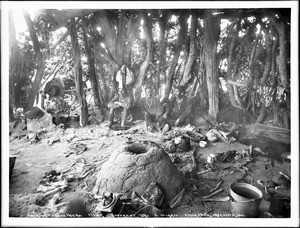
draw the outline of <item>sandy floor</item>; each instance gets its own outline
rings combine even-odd
[[[9,188],[9,217],[52,217],[61,213],[65,210],[67,202],[76,197],[85,200],[92,215],[93,209],[97,206],[97,202],[91,193],[97,172],[110,155],[114,151],[129,138],[154,141],[164,147],[168,141],[162,141],[160,133],[154,134],[145,131],[144,122],[138,121],[133,127],[126,131],[113,131],[108,129],[106,122],[96,126],[89,126],[82,128],[70,128],[65,130],[58,128],[54,131],[41,134],[39,142],[31,143],[27,138],[15,139],[10,142],[10,156],[17,156]],[[193,150],[186,152],[168,154],[171,159],[178,156],[179,160],[176,165],[190,188],[186,192],[179,206],[164,211],[162,216],[171,217],[233,217],[230,208],[230,202],[203,202],[202,197],[207,195],[221,180],[222,182],[219,188],[225,190],[214,197],[226,197],[230,190],[230,184],[239,179],[243,179],[259,188],[263,194],[259,209],[258,217],[268,217],[270,203],[263,187],[256,182],[261,179],[265,183],[269,180],[278,181],[279,171],[290,175],[290,163],[274,163],[269,158],[260,156],[253,157],[253,161],[245,166],[250,170],[245,173],[235,168],[238,163],[216,163],[214,169],[204,174],[188,175],[192,162],[191,158]],[[53,203],[50,197],[43,207],[36,204],[38,197],[42,195],[37,190],[46,172],[53,170],[60,172],[70,173],[73,168],[79,167],[82,163],[91,170],[85,177],[69,182],[68,187],[60,196],[59,202]],[[207,147],[198,149],[196,153],[197,173],[206,169],[207,155],[212,153],[216,154],[232,150],[240,152],[250,147],[238,143],[209,143]],[[74,154],[67,156],[70,150],[70,145],[75,142],[86,144],[87,150],[78,155]],[[59,203],[62,207],[55,207]]]

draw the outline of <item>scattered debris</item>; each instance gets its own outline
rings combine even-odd
[[[157,183],[153,182],[151,182],[148,186],[145,191],[141,196],[141,197],[147,204],[152,205],[156,207],[160,207],[161,206],[164,199],[164,195],[161,189]]]
[[[48,141],[48,145],[52,146],[55,142],[60,142],[60,138],[56,137],[56,138],[49,139]]]
[[[209,191],[209,194],[213,193],[215,191],[219,188],[223,181],[222,180],[218,182],[216,186],[216,187]]]
[[[224,191],[223,189],[218,189],[220,190],[215,191],[212,193],[208,195],[203,197],[203,199],[207,199],[219,194],[220,193]]]
[[[234,160],[236,155],[236,150],[231,150],[220,154],[219,153],[217,158],[220,162],[224,163],[228,163]]]
[[[19,120],[18,121],[14,121],[9,123],[9,134],[12,139],[17,137],[19,138],[26,135],[27,133],[27,125],[23,122]]]
[[[70,144],[70,148],[68,152],[66,153],[65,157],[67,157],[71,155],[72,154],[76,154],[77,156],[81,154],[85,151],[87,150],[87,145],[83,143],[79,142],[75,142]]]
[[[178,206],[181,202],[183,198],[185,192],[185,188],[184,188],[170,201],[169,206],[170,208],[174,208]]]

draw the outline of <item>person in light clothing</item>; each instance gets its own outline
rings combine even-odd
[[[166,112],[166,108],[162,105],[158,98],[153,96],[153,90],[151,87],[147,87],[145,90],[146,97],[141,98],[140,102],[141,108],[144,114],[144,116],[146,123],[147,130],[151,132],[155,132],[157,130],[161,130],[168,128],[167,123],[163,116],[164,112]],[[155,123],[159,122],[159,129],[157,129]]]

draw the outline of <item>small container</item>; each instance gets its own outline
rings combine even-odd
[[[250,184],[246,183],[232,183],[230,187],[230,194],[233,200],[230,203],[231,212],[234,214],[238,215],[238,214],[243,216],[241,217],[245,217],[252,218],[257,217],[259,210],[260,203],[263,195],[261,191],[256,187]]]
[[[216,158],[215,154],[209,154],[207,158],[207,163],[212,164],[215,162]]]
[[[181,137],[176,137],[174,140],[175,145],[176,144],[180,144],[181,140]]]

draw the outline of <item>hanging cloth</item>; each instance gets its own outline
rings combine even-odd
[[[126,86],[132,84],[134,81],[134,75],[132,71],[127,67],[124,64],[117,73],[116,78],[116,80],[119,84],[119,89],[123,88],[126,84]]]

